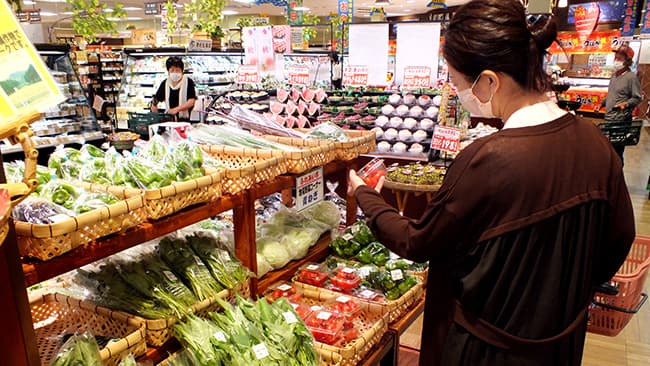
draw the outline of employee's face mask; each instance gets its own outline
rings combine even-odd
[[[494,95],[494,92],[490,89],[491,93],[490,97],[488,101],[484,103],[480,101],[478,97],[473,93],[473,89],[476,84],[480,79],[482,75],[481,73],[475,80],[471,87],[458,92],[458,96],[464,108],[468,110],[472,115],[477,117],[492,118],[496,117],[492,111],[492,106],[491,102]]]
[[[619,60],[615,60],[614,63],[614,68],[617,72],[618,71],[624,68],[625,66],[623,61]]]
[[[169,74],[169,77],[171,81],[176,82],[180,81],[183,75],[182,73],[181,73],[174,72]]]

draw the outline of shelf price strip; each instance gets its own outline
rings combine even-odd
[[[461,135],[461,130],[457,128],[442,126],[439,125],[435,127],[431,144],[431,149],[439,150],[451,153],[455,153],[458,152]]]
[[[307,173],[296,178],[296,190],[295,205],[297,210],[299,211],[311,206],[323,200],[324,191],[323,174],[323,168],[319,167]]]
[[[288,67],[288,84],[306,86],[310,85],[309,78],[310,80],[309,73],[309,67],[302,65],[293,65]]]
[[[426,66],[408,66],[404,68],[404,75],[402,85],[402,87],[407,88],[426,88],[430,87],[431,68]]]
[[[343,70],[342,80],[342,84],[348,86],[368,86],[368,66],[346,66]]]
[[[259,73],[256,65],[240,65],[238,69],[237,82],[241,84],[255,84],[259,82]]]

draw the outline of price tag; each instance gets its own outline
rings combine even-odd
[[[328,320],[331,316],[332,314],[330,312],[322,311],[318,313],[317,318],[317,319],[322,320]]]
[[[306,269],[311,271],[315,271],[319,270],[319,266],[314,264],[310,265],[309,264],[306,268]]]
[[[354,225],[351,227],[351,231],[353,235],[356,235],[360,230],[360,226],[358,225]]]
[[[174,282],[178,282],[178,278],[170,271],[164,270],[163,273],[164,275],[169,281]]]
[[[288,67],[288,84],[295,85],[308,86],[310,83],[310,75],[308,66],[300,65],[293,65]]]
[[[57,223],[65,220],[70,218],[70,216],[63,214],[59,214],[49,217],[49,220],[53,223]]]
[[[291,303],[291,305],[295,311],[297,309],[299,305],[294,303]]]
[[[345,234],[342,237],[344,240],[349,241],[353,239],[353,235],[349,233]]]
[[[314,312],[319,311],[323,308],[317,305],[312,305],[310,309]]]
[[[276,288],[282,291],[287,291],[293,288],[291,286],[286,284],[283,284],[279,286]]]
[[[343,268],[341,271],[346,274],[353,274],[355,273],[355,269],[349,268],[345,267],[347,268]]]
[[[347,66],[343,68],[342,79],[342,84],[348,86],[368,86],[368,66]]]
[[[426,88],[430,87],[431,68],[426,66],[407,66],[404,70],[404,74],[402,84],[402,88]]]
[[[300,211],[317,203],[323,200],[324,193],[323,172],[323,168],[319,167],[307,173],[296,178],[296,194],[295,201],[296,203],[295,208]]]
[[[344,296],[340,296],[336,298],[336,301],[340,303],[346,303],[351,300],[350,297]]]
[[[212,49],[212,40],[210,39],[190,39],[187,49],[189,50],[187,51],[199,51],[210,52]]]
[[[392,280],[394,281],[398,281],[403,280],[403,273],[401,269],[397,269],[390,272]]]
[[[364,290],[358,295],[361,297],[367,299],[372,299],[375,295],[375,293],[373,291],[369,290]]]
[[[284,317],[287,324],[292,324],[297,322],[298,321],[294,313],[293,313],[289,311],[283,313],[283,317]]]
[[[267,348],[264,343],[259,343],[261,344],[254,345],[252,348],[253,352],[254,352],[257,359],[261,359],[265,358],[269,356],[269,352]]]
[[[389,253],[389,259],[393,260],[400,259],[399,255],[398,255],[395,253],[391,251]]]
[[[238,69],[237,79],[237,83],[244,84],[254,84],[259,82],[259,74],[258,70],[257,65],[240,65]]]
[[[371,269],[370,267],[362,267],[357,271],[360,277],[365,278],[370,275]]]
[[[227,340],[223,332],[222,331],[218,331],[212,335],[218,341],[222,342],[226,342]]]
[[[435,149],[452,153],[458,152],[461,134],[461,130],[457,128],[442,126],[439,125],[435,127],[431,143],[431,149]]]

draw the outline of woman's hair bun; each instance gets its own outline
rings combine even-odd
[[[557,24],[554,17],[552,15],[542,14],[536,14],[534,15],[528,15],[527,18],[528,29],[531,34],[531,36],[541,51],[548,49],[557,38]]]

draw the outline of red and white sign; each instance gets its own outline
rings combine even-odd
[[[600,15],[600,8],[597,3],[593,2],[587,7],[581,5],[576,8],[574,16],[575,22],[576,30],[582,43],[583,43],[587,40],[598,24],[598,20]]]
[[[302,65],[293,65],[288,67],[288,84],[295,85],[308,86],[310,83],[309,67]]]
[[[431,72],[431,68],[427,66],[408,66],[404,68],[404,75],[402,85],[402,87],[407,88],[426,88],[430,87]]]
[[[348,86],[368,86],[368,66],[346,66],[343,70],[342,80],[342,84]]]
[[[431,149],[445,151],[450,153],[454,153],[459,151],[459,146],[461,135],[461,130],[457,128],[441,126],[436,126],[434,130],[433,137],[431,143]]]
[[[254,84],[259,82],[259,74],[257,65],[240,65],[238,69],[237,82],[241,84]]]

